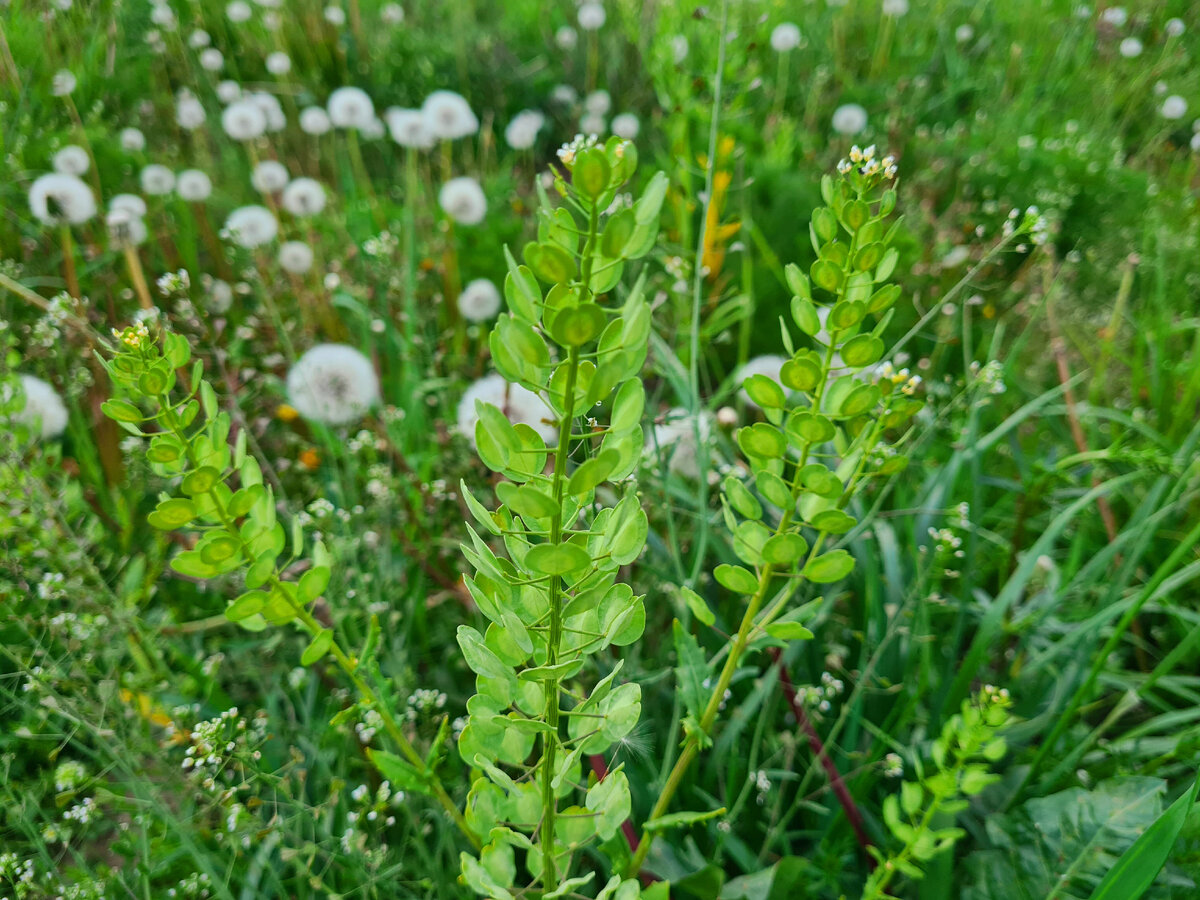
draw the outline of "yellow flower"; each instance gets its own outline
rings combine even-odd
[[[287,404],[280,404],[277,408],[275,414],[278,419],[286,423],[294,422],[299,416],[298,410]]]

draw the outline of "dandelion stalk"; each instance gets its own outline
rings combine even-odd
[[[145,310],[153,309],[154,305],[152,301],[142,265],[135,246],[127,240],[123,248],[123,253],[129,274],[134,286],[140,307]]]

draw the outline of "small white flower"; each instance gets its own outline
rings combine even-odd
[[[613,134],[631,141],[637,137],[640,129],[640,124],[637,116],[631,113],[623,113],[616,116],[612,119],[611,128]]]
[[[476,400],[495,406],[513,423],[524,423],[536,430],[547,444],[552,444],[557,438],[556,416],[551,408],[536,394],[517,384],[509,384],[500,374],[492,374],[479,379],[469,386],[459,403],[457,410],[457,429],[475,446],[475,427],[478,420]]]
[[[314,216],[323,211],[326,203],[326,195],[324,187],[314,179],[306,177],[301,177],[293,180],[285,187],[281,196],[281,204],[283,208],[293,215],[300,217]]]
[[[1188,108],[1187,101],[1180,95],[1170,95],[1164,100],[1160,110],[1162,116],[1169,120],[1177,120],[1182,118],[1186,115]]]
[[[595,31],[602,27],[606,20],[606,13],[602,4],[595,2],[585,2],[578,9],[578,23],[580,28],[586,31]]]
[[[545,123],[545,116],[539,110],[521,110],[516,114],[505,129],[505,140],[512,149],[519,150],[529,149],[534,145],[538,133]]]
[[[141,152],[145,147],[146,141],[142,131],[134,127],[125,127],[119,134],[119,141],[122,148],[128,152]]]
[[[86,150],[82,147],[75,145],[66,145],[56,152],[52,160],[52,166],[57,173],[80,176],[87,172],[90,167],[90,159]]]
[[[77,176],[58,173],[42,175],[30,186],[29,203],[34,216],[46,225],[71,224],[82,224],[97,214],[96,200],[90,187]]]
[[[865,130],[868,124],[868,116],[865,108],[858,104],[851,103],[839,106],[834,112],[831,123],[834,131],[841,135],[850,136],[858,134]]]
[[[460,224],[467,225],[477,225],[484,219],[487,209],[487,199],[477,179],[467,176],[452,179],[443,185],[439,193],[439,205],[450,217]]]
[[[224,57],[222,53],[218,48],[210,47],[203,50],[199,55],[199,62],[202,68],[210,72],[217,72],[222,70],[224,66]]]
[[[249,205],[234,210],[226,219],[225,228],[230,234],[232,240],[240,246],[250,249],[256,248],[273,240],[278,232],[278,223],[273,215],[267,208],[257,205]]]
[[[777,52],[783,53],[796,48],[801,43],[801,33],[799,27],[790,21],[777,25],[772,31],[770,37],[770,46]]]
[[[362,128],[370,124],[375,118],[374,104],[366,92],[356,87],[347,86],[334,90],[327,101],[327,109],[332,124],[337,127],[348,128]]]
[[[160,196],[170,193],[175,188],[175,176],[171,169],[163,165],[157,164],[150,164],[142,169],[139,176],[139,183],[144,193],[151,196]]]
[[[286,271],[293,274],[304,274],[311,270],[314,260],[314,253],[312,249],[307,243],[300,241],[286,241],[280,247],[278,257],[279,265]]]
[[[288,403],[306,418],[331,425],[345,425],[360,418],[380,400],[378,377],[369,359],[355,348],[339,344],[320,344],[308,350],[289,371],[287,377]]]
[[[77,85],[77,78],[68,70],[64,69],[56,72],[52,78],[52,82],[51,89],[54,96],[66,96],[72,93],[75,89]]]
[[[233,288],[226,282],[219,279],[214,279],[208,289],[206,297],[206,306],[212,312],[219,315],[228,311],[232,304],[233,296]]]
[[[415,149],[427,149],[435,145],[434,136],[429,130],[424,116],[420,110],[395,107],[387,109],[384,117],[392,139],[400,146]]]
[[[179,173],[176,184],[176,191],[182,199],[191,202],[201,202],[207,199],[211,195],[212,189],[211,179],[206,173],[198,169],[188,169]]]
[[[430,94],[425,100],[421,109],[427,129],[436,139],[453,140],[468,136],[477,132],[479,127],[479,122],[466,99],[459,94],[446,90],[438,90]]]
[[[309,135],[318,136],[325,134],[331,129],[332,123],[325,109],[314,106],[303,109],[299,114],[299,125],[302,131]]]
[[[24,402],[20,409],[12,416],[15,422],[28,426],[41,436],[42,441],[59,436],[65,429],[68,421],[68,413],[59,395],[50,384],[34,376],[23,374],[19,376]],[[3,400],[8,401],[8,397],[4,395]]]
[[[260,193],[266,194],[279,192],[288,184],[289,176],[287,168],[280,162],[273,160],[264,160],[255,167],[251,176],[252,186]]]
[[[280,50],[267,55],[265,62],[265,67],[269,73],[279,76],[286,74],[291,70],[291,61],[289,56]]]
[[[464,319],[473,322],[480,322],[492,319],[499,312],[501,304],[500,292],[492,281],[481,277],[470,282],[463,288],[457,299],[457,306]]]
[[[257,138],[265,134],[267,123],[266,116],[257,104],[249,99],[242,99],[231,104],[223,111],[221,119],[223,129],[232,139],[240,141],[249,141]]]

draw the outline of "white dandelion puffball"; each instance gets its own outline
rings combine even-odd
[[[90,166],[90,159],[86,150],[78,145],[66,145],[54,154],[52,161],[52,166],[55,172],[62,174],[80,176],[87,172]]]
[[[1180,36],[1185,32],[1186,28],[1185,24],[1182,19],[1175,17],[1167,20],[1164,26],[1165,33],[1170,37],[1176,37]]]
[[[200,49],[211,45],[211,37],[209,33],[202,29],[195,29],[190,34],[188,40],[189,46],[194,49]]]
[[[142,217],[146,215],[147,211],[147,206],[144,200],[140,196],[133,194],[119,194],[112,197],[109,202],[109,207],[110,211],[124,210],[134,217]]]
[[[1160,110],[1162,116],[1169,120],[1177,120],[1186,115],[1188,108],[1187,102],[1182,96],[1176,95],[1170,95],[1164,100]]]
[[[578,94],[573,86],[566,84],[559,84],[554,87],[551,92],[551,100],[556,103],[568,106],[574,105],[578,98]]]
[[[305,418],[331,425],[344,425],[362,418],[380,399],[379,379],[370,360],[356,348],[342,344],[320,344],[307,351],[288,372],[286,384],[289,404]]]
[[[189,92],[182,92],[177,100],[176,111],[176,120],[178,125],[185,130],[194,130],[204,124],[206,120],[206,113],[203,105],[199,99]]]
[[[139,152],[144,150],[146,144],[145,137],[142,131],[134,127],[125,127],[119,134],[119,142],[123,150],[130,152]]]
[[[834,111],[831,122],[833,130],[839,134],[847,136],[859,134],[867,128],[868,116],[865,108],[858,104],[843,104]]]
[[[425,100],[421,109],[428,130],[436,139],[453,140],[473,134],[479,129],[479,122],[466,99],[459,94],[446,90],[438,90],[430,94]]]
[[[1200,132],[1195,132],[1190,139],[1190,148],[1195,152],[1200,152]]]
[[[801,33],[799,27],[790,21],[777,25],[772,31],[770,37],[770,46],[777,52],[783,53],[796,48],[801,43]]]
[[[311,269],[314,261],[314,252],[308,244],[302,241],[286,241],[280,247],[278,257],[279,265],[286,271],[293,274],[305,274]]]
[[[77,176],[58,173],[53,173],[41,176],[33,182],[29,192],[29,203],[33,215],[45,225],[82,224],[97,214],[96,200],[90,187]]]
[[[327,102],[327,109],[332,124],[337,127],[350,128],[362,128],[368,125],[375,117],[374,103],[364,90],[354,87],[342,87],[333,91]]]
[[[388,132],[387,125],[379,118],[373,118],[370,122],[362,126],[359,130],[364,139],[371,140],[377,140],[383,138]]]
[[[232,104],[241,98],[242,94],[241,86],[236,81],[230,80],[222,80],[216,86],[216,93],[219,100],[225,104]]]
[[[290,175],[287,169],[283,164],[273,160],[264,160],[257,165],[252,172],[251,179],[252,186],[261,194],[274,193],[282,190],[288,183]]]
[[[972,25],[968,24],[962,24],[956,28],[955,33],[956,42],[961,43],[969,42],[974,37],[975,31]]]
[[[263,114],[266,120],[266,130],[270,132],[277,132],[283,130],[288,123],[279,100],[273,95],[263,91],[256,91],[247,95],[247,99],[254,103]]]
[[[494,405],[514,424],[523,423],[533,428],[549,446],[557,439],[556,417],[552,409],[537,395],[520,385],[510,384],[499,374],[492,374],[479,379],[469,386],[459,403],[457,410],[457,428],[475,447],[475,427],[479,417],[476,410],[476,400]]]
[[[607,130],[606,121],[603,115],[595,113],[586,113],[581,117],[579,128],[581,133],[585,135],[601,135]]]
[[[673,59],[676,64],[680,64],[687,58],[689,51],[689,43],[687,37],[683,35],[675,35],[671,40],[671,47]]]
[[[207,199],[211,195],[212,189],[211,178],[204,172],[197,169],[188,169],[179,173],[176,184],[176,191],[181,198],[190,202],[201,202]]]
[[[346,14],[340,7],[331,5],[325,8],[323,12],[325,18],[327,22],[335,26],[341,26],[345,24],[346,20]]]
[[[606,91],[601,89],[592,92],[587,95],[584,100],[584,108],[588,113],[599,116],[603,116],[608,114],[612,107],[612,102],[610,94]]]
[[[59,395],[49,383],[34,376],[20,374],[21,390],[24,396],[24,406],[13,415],[14,422],[31,427],[44,440],[55,438],[65,431],[68,421],[68,413]]]
[[[782,368],[787,358],[781,355],[767,354],[755,357],[749,360],[736,371],[734,378],[735,383],[739,386],[739,396],[749,405],[757,408],[757,404],[751,399],[742,386],[746,379],[753,375],[765,375],[777,383],[781,383],[780,376]]]
[[[881,7],[881,11],[883,15],[897,17],[901,17],[907,14],[909,10],[909,0],[883,0]]]
[[[397,3],[386,3],[381,10],[381,19],[385,24],[392,25],[397,25],[403,22],[405,17],[404,8]]]
[[[228,311],[232,307],[233,289],[225,280],[214,279],[208,289],[206,296],[206,306],[209,311],[219,315]]]
[[[224,66],[224,57],[222,53],[218,48],[210,47],[203,50],[199,55],[199,62],[202,68],[210,72],[217,72],[222,70]]]
[[[595,31],[602,27],[606,20],[606,13],[602,4],[594,2],[587,2],[580,6],[578,12],[578,23],[580,28],[586,31]]]
[[[221,119],[222,127],[230,138],[240,141],[250,141],[265,134],[267,123],[266,116],[256,103],[248,99],[240,99],[231,104],[223,111]]]
[[[385,120],[391,137],[398,145],[412,149],[427,149],[433,146],[435,142],[433,134],[429,130],[421,110],[393,107],[385,111]]]
[[[268,72],[275,75],[283,75],[288,73],[291,69],[291,61],[289,56],[285,53],[281,51],[277,51],[268,55],[265,61],[265,66]]]
[[[512,149],[519,150],[530,149],[536,141],[537,135],[545,123],[545,116],[539,110],[521,110],[516,114],[505,129],[505,140]]]
[[[320,136],[330,131],[332,124],[327,113],[323,108],[314,106],[303,109],[299,115],[299,127],[307,134],[314,136]]]
[[[229,233],[232,240],[240,246],[250,249],[256,248],[273,240],[278,233],[278,224],[273,214],[263,206],[249,205],[234,210],[226,219],[225,228]]]
[[[1118,49],[1121,56],[1125,58],[1137,58],[1143,51],[1143,44],[1137,37],[1128,37],[1121,41]]]
[[[565,51],[573,50],[577,46],[578,36],[576,30],[567,24],[558,28],[555,33],[554,38],[555,44],[561,49]]]
[[[705,412],[697,417],[691,416],[685,408],[672,408],[665,414],[663,422],[654,425],[653,434],[647,438],[643,454],[652,460],[659,454],[667,460],[668,472],[692,479],[700,477],[699,456],[699,446],[710,448],[713,418],[712,414]]]
[[[640,128],[640,124],[637,116],[631,113],[623,113],[614,117],[611,124],[612,133],[617,136],[629,140],[634,140],[638,135]]]
[[[238,0],[234,0],[226,6],[226,15],[231,22],[238,23],[247,21],[252,16],[252,10],[248,3]]]
[[[487,203],[485,195],[478,181],[468,175],[452,179],[444,184],[439,193],[439,205],[454,221],[464,225],[476,225],[482,221],[487,211]]]
[[[499,290],[493,282],[484,277],[470,282],[464,287],[457,300],[458,309],[465,319],[472,322],[480,322],[492,319],[499,312],[501,305],[501,298]]]
[[[175,187],[175,175],[172,170],[161,164],[150,164],[143,168],[139,175],[139,182],[143,192],[151,196],[159,196],[169,194]]]
[[[72,93],[75,89],[77,85],[77,78],[68,70],[63,69],[56,72],[52,78],[51,88],[54,96],[66,96]]]
[[[1118,27],[1123,27],[1126,23],[1128,18],[1128,14],[1125,8],[1120,6],[1108,8],[1101,15],[1101,20],[1108,24]]]
[[[110,238],[114,244],[121,246],[138,246],[145,242],[148,237],[148,230],[143,220],[122,209],[117,209],[108,213],[106,217],[106,224]]]
[[[293,180],[285,187],[281,196],[281,204],[285,210],[295,216],[302,217],[314,216],[323,211],[326,203],[326,195],[324,187],[317,180],[307,177],[300,177]]]

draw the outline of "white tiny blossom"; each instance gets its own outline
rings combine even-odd
[[[369,359],[356,349],[347,345],[335,344],[321,344],[310,349],[296,363],[287,374],[288,401],[303,417],[331,425],[343,425],[359,419],[372,407],[378,403],[380,398],[378,377]]]

